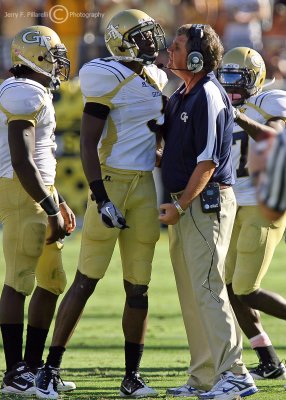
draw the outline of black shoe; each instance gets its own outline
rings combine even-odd
[[[153,397],[158,395],[156,391],[150,387],[146,385],[143,379],[141,378],[139,373],[135,373],[124,377],[123,381],[122,381],[119,393],[121,397],[132,397],[136,398],[145,397]]]
[[[272,379],[279,379],[283,380],[286,379],[286,371],[285,364],[281,363],[277,366],[270,364],[272,363],[265,364],[261,363],[256,367],[254,368],[249,370],[249,372],[255,380]]]
[[[35,377],[31,370],[25,362],[18,362],[13,368],[12,370],[4,374],[1,390],[2,394],[19,394],[27,396],[35,394],[35,388],[34,381]]]
[[[42,399],[50,399],[54,400],[58,398],[58,391],[57,386],[59,382],[59,369],[50,367],[49,366],[45,366],[39,369],[35,378],[35,389],[36,397]]]

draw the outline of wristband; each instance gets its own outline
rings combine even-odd
[[[89,184],[90,190],[91,188],[92,194],[91,199],[96,201],[96,204],[110,201],[107,194],[106,190],[104,186],[102,178],[98,180],[95,180]]]
[[[58,207],[54,201],[51,195],[48,195],[40,201],[38,202],[47,214],[49,216],[55,216],[60,213],[60,211]]]
[[[186,214],[185,213],[185,212],[182,208],[178,202],[179,201],[174,200],[173,203],[177,210],[180,216],[180,217]]]
[[[59,193],[58,192],[59,205],[65,202],[66,202],[62,195]]]

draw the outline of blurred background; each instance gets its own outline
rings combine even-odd
[[[84,63],[94,58],[108,56],[104,41],[104,30],[111,17],[119,11],[129,8],[137,8],[143,10],[160,23],[165,31],[168,45],[172,40],[178,26],[187,23],[197,23],[210,24],[220,36],[226,51],[234,46],[249,46],[260,52],[266,63],[268,80],[275,78],[275,82],[270,88],[286,89],[286,0],[80,0],[0,0],[0,81],[10,76],[9,70],[11,66],[10,55],[10,43],[16,33],[27,26],[36,25],[46,25],[55,30],[68,50],[68,56],[71,61],[71,81],[62,84],[60,91],[53,94],[57,120],[57,129],[56,134],[58,147],[57,154],[58,163],[57,172],[57,187],[79,218],[83,216],[86,204],[88,186],[82,170],[79,154],[79,141],[80,121],[83,107],[78,80],[78,71]],[[169,95],[175,90],[179,83],[178,79],[168,72],[169,81],[164,94]],[[167,60],[167,51],[160,54],[157,62],[165,64]],[[155,171],[159,197],[161,197],[158,171]]]

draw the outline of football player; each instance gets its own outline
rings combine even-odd
[[[85,214],[78,268],[74,282],[61,303],[57,317],[52,343],[45,367],[38,376],[36,381],[38,398],[57,398],[56,382],[61,361],[67,343],[81,315],[87,300],[92,294],[99,280],[103,278],[109,264],[117,241],[120,247],[126,298],[122,322],[125,339],[125,375],[120,388],[120,397],[145,397],[158,395],[154,389],[146,385],[139,373],[139,365],[143,352],[148,310],[148,288],[155,245],[159,237],[159,225],[156,195],[152,173],[155,165],[156,153],[156,135],[152,130],[155,126],[163,123],[163,106],[162,91],[167,81],[166,74],[154,65],[159,49],[165,47],[165,37],[161,26],[145,13],[134,8],[115,15],[108,24],[105,33],[105,43],[112,57],[93,60],[84,65],[79,72],[81,90],[85,100],[81,129],[81,157],[84,171],[91,190]]]
[[[282,238],[286,223],[286,213],[281,213],[280,217],[270,222],[261,214],[257,201],[255,188],[252,183],[248,168],[248,153],[255,140],[261,138],[255,122],[269,126],[269,133],[282,130],[285,126],[286,116],[286,93],[281,90],[262,91],[265,82],[266,70],[264,61],[259,53],[250,48],[244,47],[238,47],[231,50],[224,55],[222,66],[218,71],[218,78],[228,93],[233,105],[239,109],[242,121],[238,118],[233,131],[233,139],[232,154],[234,167],[236,174],[236,183],[234,187],[238,206],[228,254],[226,260],[226,280],[230,300],[241,328],[249,340],[251,346],[257,353],[259,360],[259,365],[249,371],[255,379],[286,379],[286,370],[276,353],[269,337],[262,327],[259,310],[278,318],[286,319],[286,299],[273,292],[267,291],[261,288],[261,282],[269,267],[276,247]],[[263,135],[268,135],[267,127]],[[245,116],[251,118],[245,121]]]
[[[51,90],[59,88],[61,80],[68,80],[70,64],[66,56],[66,49],[55,32],[46,26],[31,26],[16,34],[11,46],[12,67],[10,71],[14,76],[4,81],[0,87],[0,219],[3,225],[3,246],[6,269],[5,279],[0,302],[0,320],[6,364],[6,370],[2,384],[2,393],[8,394],[29,395],[35,393],[34,375],[42,364],[42,356],[46,339],[58,297],[64,290],[66,283],[61,257],[62,240],[66,234],[70,234],[75,229],[75,216],[62,197],[58,195],[54,185],[56,171],[55,118]],[[33,292],[36,277],[37,284],[29,305],[26,343],[24,358],[22,354],[24,311],[25,298]],[[67,390],[74,389],[74,383],[59,384],[59,389]]]

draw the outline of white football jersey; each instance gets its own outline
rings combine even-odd
[[[13,178],[13,170],[8,142],[8,122],[16,120],[26,120],[31,122],[35,127],[35,150],[33,156],[34,161],[40,173],[43,180],[46,185],[53,185],[55,179],[56,163],[55,154],[56,148],[55,135],[54,133],[56,124],[55,119],[55,111],[52,102],[52,95],[50,91],[39,83],[30,79],[16,78],[12,77],[4,81],[0,86],[0,177]]]
[[[155,162],[156,136],[147,126],[147,121],[155,119],[159,125],[164,122],[162,110],[162,91],[167,81],[167,75],[154,65],[144,67],[144,72],[146,76],[146,80],[125,66],[116,61],[104,59],[94,59],[82,67],[79,74],[81,88],[84,98],[84,103],[93,102],[106,105],[111,109],[107,118],[98,148],[100,163],[120,169],[150,171],[154,169]]]
[[[251,181],[248,171],[247,164],[247,160],[250,147],[255,141],[235,123],[233,133],[232,158],[233,159],[234,171],[236,175],[236,182],[234,186],[234,189],[238,205],[242,206],[253,205],[257,205],[256,190]],[[263,92],[256,96],[251,97],[246,104],[245,104],[239,109],[249,117],[262,124],[265,124],[267,120],[273,117],[277,117],[286,120],[286,92],[281,90],[272,90],[270,91]]]

